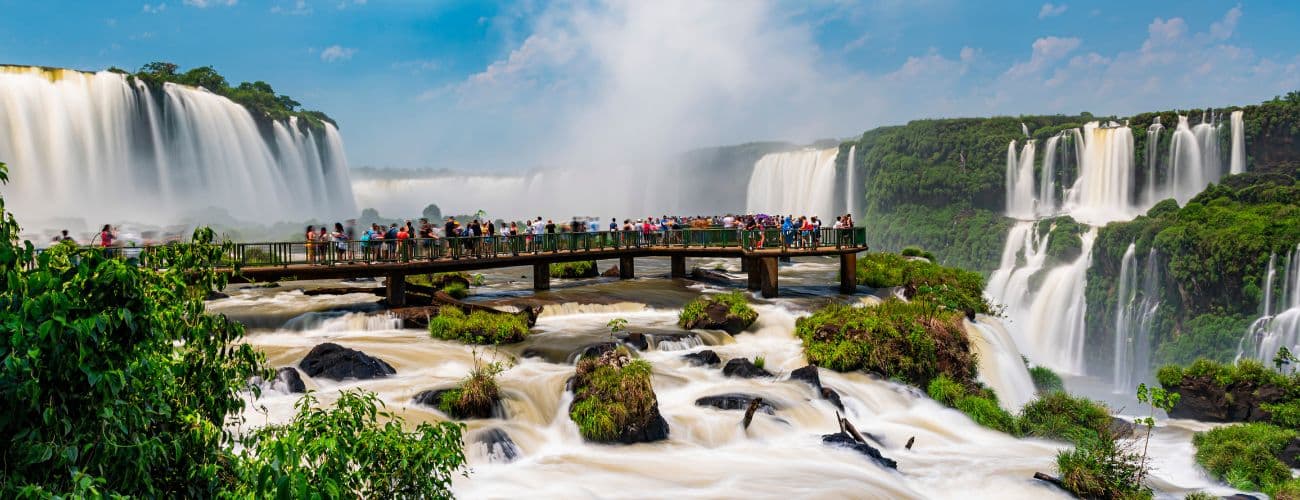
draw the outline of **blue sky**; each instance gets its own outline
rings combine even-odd
[[[854,135],[870,128],[916,118],[1089,111],[1100,114],[1252,103],[1300,86],[1300,6],[1292,2],[1151,1],[971,2],[924,0],[769,2],[765,1],[509,2],[338,0],[179,0],[78,2],[0,0],[0,63],[99,69],[116,66],[134,70],[150,60],[168,60],[186,67],[211,64],[232,81],[261,80],[340,121],[352,165],[503,171],[558,165],[636,165],[693,147],[759,140],[805,141]]]

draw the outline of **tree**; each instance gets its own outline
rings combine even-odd
[[[147,64],[141,67],[140,73],[147,74],[156,78],[164,80],[170,80],[177,76],[178,65],[168,62],[155,61]]]
[[[430,204],[424,208],[421,216],[431,221],[438,221],[442,219],[442,214],[440,208],[435,204]]]
[[[181,81],[187,85],[202,87],[212,92],[219,94],[225,94],[228,90],[227,80],[210,66],[202,66],[188,71],[181,77]]]

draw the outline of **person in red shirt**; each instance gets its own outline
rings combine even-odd
[[[397,232],[398,248],[399,255],[406,257],[409,243],[408,241],[411,236],[407,226],[401,226]]]

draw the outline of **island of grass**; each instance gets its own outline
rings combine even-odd
[[[972,319],[977,314],[987,314],[993,309],[983,295],[984,279],[979,273],[951,267],[942,266],[926,259],[909,258],[903,255],[890,253],[869,253],[858,259],[858,284],[876,288],[901,287],[904,296],[910,300],[922,299],[963,313]],[[907,253],[923,256],[925,252],[915,248]]]
[[[460,341],[471,344],[487,345],[516,343],[525,339],[529,332],[525,316],[506,313],[494,313],[482,310],[475,310],[467,314],[456,307],[440,307],[437,315],[429,318],[429,332],[435,338]]]
[[[1300,479],[1292,479],[1291,469],[1298,466],[1297,452],[1300,447],[1297,431],[1265,423],[1249,423],[1221,427],[1195,434],[1192,441],[1196,448],[1196,461],[1215,477],[1226,482],[1233,487],[1246,491],[1261,491],[1275,498],[1300,499]]]
[[[464,299],[469,295],[468,290],[471,285],[478,286],[483,284],[482,275],[473,275],[463,272],[430,273],[429,274],[409,275],[406,278],[407,283],[421,287],[427,287],[435,291],[442,291],[457,299]]]
[[[599,272],[595,261],[580,261],[574,262],[553,263],[549,265],[549,274],[551,278],[560,279],[570,279],[593,278],[599,276]]]
[[[501,370],[500,364],[490,363],[476,366],[468,376],[453,388],[420,392],[415,397],[415,402],[437,407],[442,412],[456,419],[484,419],[493,417],[496,409],[500,404],[500,396],[496,376]]]
[[[648,361],[631,358],[631,352],[621,346],[597,356],[588,356],[579,360],[573,382],[574,398],[569,408],[570,417],[586,440],[601,443],[632,443],[656,441],[666,439],[669,431],[667,423],[660,413],[651,380],[652,367]]]
[[[701,296],[686,304],[679,316],[678,325],[685,329],[711,329],[722,330],[734,335],[748,329],[757,319],[758,315],[749,304],[746,295],[739,291]]]
[[[1267,421],[1294,428],[1300,428],[1300,376],[1283,374],[1266,367],[1257,361],[1246,359],[1234,364],[1221,363],[1199,358],[1186,368],[1170,365],[1160,368],[1156,378],[1166,390],[1180,394],[1180,398],[1170,413],[1171,417],[1213,422],[1244,422]]]

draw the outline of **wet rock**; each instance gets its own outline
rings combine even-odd
[[[1300,438],[1293,438],[1284,448],[1278,457],[1291,468],[1300,468]]]
[[[297,369],[290,367],[281,367],[277,372],[275,377],[271,384],[270,388],[276,391],[288,394],[306,393],[306,386]]]
[[[686,354],[682,357],[693,365],[702,366],[718,366],[721,362],[719,357],[713,350],[703,350],[698,352]]]
[[[505,431],[497,428],[492,428],[484,431],[478,435],[477,441],[485,446],[487,450],[487,455],[490,461],[498,463],[506,463],[511,462],[521,456],[521,452],[516,444]]]
[[[390,365],[382,360],[368,355],[360,351],[344,347],[334,343],[324,343],[315,346],[299,364],[298,368],[311,377],[321,377],[335,380],[354,379],[367,379],[380,378],[395,374],[395,369]]]
[[[1109,428],[1112,435],[1117,438],[1127,438],[1133,436],[1135,431],[1135,424],[1124,419],[1112,416]]]
[[[893,469],[897,469],[897,463],[893,460],[883,456],[877,449],[865,443],[858,442],[850,434],[843,432],[823,435],[822,439],[824,444],[847,448],[856,451],[861,454],[870,458],[883,467]]]
[[[626,337],[623,339],[624,343],[641,351],[647,351],[650,347],[649,343],[645,334],[637,332],[632,333],[628,333]]]
[[[569,414],[585,439],[595,442],[632,444],[667,439],[669,432],[668,422],[661,415],[649,372],[641,369],[633,369],[629,366],[636,362],[624,347],[593,358],[583,358],[577,364],[574,378],[571,384],[575,395],[569,406]],[[593,419],[593,415],[604,415]]]
[[[438,408],[442,395],[450,390],[450,388],[443,388],[445,389],[428,390],[419,392],[413,397],[412,401],[417,404]]]
[[[616,265],[601,273],[601,277],[607,277],[616,278],[620,277],[621,273],[619,266]]]
[[[611,341],[606,341],[593,344],[589,344],[570,354],[568,358],[568,362],[573,363],[580,359],[590,357],[599,357],[607,352],[611,352],[618,348],[619,343]]]
[[[215,291],[210,291],[205,298],[205,300],[209,301],[213,300],[229,298],[229,294],[223,292]]]
[[[755,320],[746,321],[738,316],[731,314],[728,304],[717,301],[710,301],[704,308],[704,315],[692,319],[682,326],[687,330],[696,329],[706,329],[721,330],[733,335],[740,333],[752,325]]]
[[[702,397],[695,401],[696,406],[717,408],[723,410],[746,410],[753,400],[758,399],[761,401],[758,405],[758,410],[770,415],[774,414],[777,408],[766,399],[756,395],[737,393],[729,393],[724,394]]]
[[[463,408],[456,406],[448,408],[442,408],[441,403],[444,394],[452,391],[455,388],[443,388],[441,389],[427,390],[416,394],[413,398],[413,402],[438,409],[447,412],[449,416],[458,420],[479,419],[486,419],[503,414],[499,399],[495,399],[487,404]]]
[[[817,367],[812,365],[808,365],[795,370],[790,375],[790,380],[796,380],[805,382],[812,386],[817,392],[821,392],[822,386],[819,374]]]
[[[1219,383],[1210,376],[1197,377],[1185,376],[1178,385],[1167,389],[1180,395],[1179,401],[1169,413],[1170,417],[1212,422],[1253,422],[1269,420],[1270,415],[1261,408],[1262,404],[1281,402],[1285,393],[1281,388],[1271,385],[1257,385],[1254,381],[1248,380],[1237,381],[1226,386]]]
[[[388,317],[394,317],[401,320],[403,328],[422,329],[427,329],[430,317],[438,314],[439,306],[416,306],[414,307],[404,307],[391,309],[377,313],[379,315],[384,315]]]
[[[839,410],[844,411],[845,409],[840,396],[835,390],[827,387],[824,387],[820,390],[822,398],[826,400],[839,409]]]
[[[1237,493],[1235,494],[1221,497],[1222,499],[1227,500],[1266,500],[1267,497],[1258,497],[1253,495],[1242,493]]]
[[[722,371],[725,376],[745,378],[771,377],[774,375],[765,370],[754,365],[749,359],[743,358],[736,358],[728,361]]]
[[[307,289],[303,290],[303,295],[308,296],[342,295],[362,293],[367,294],[382,294],[384,289],[382,287],[378,288],[356,287],[321,287],[323,288]]]

